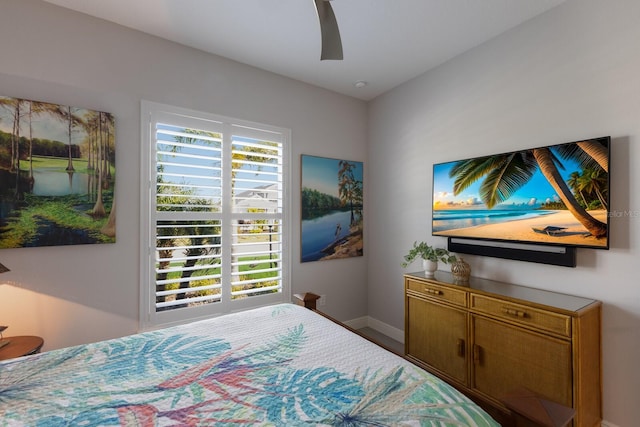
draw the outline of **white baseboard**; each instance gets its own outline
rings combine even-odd
[[[618,426],[612,423],[605,420],[604,419],[601,423],[601,427],[618,427]]]
[[[391,326],[385,323],[373,318],[369,316],[365,316],[360,318],[355,319],[344,322],[343,323],[354,329],[360,329],[365,327],[369,327],[401,343],[404,343],[404,331],[397,328]]]
[[[368,316],[365,316],[343,322],[341,322],[348,326],[354,329],[361,329],[369,326],[368,321]]]
[[[403,344],[404,344],[404,331],[389,325],[376,319],[369,317],[369,321],[368,326],[377,331]]]

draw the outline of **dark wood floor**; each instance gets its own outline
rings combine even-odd
[[[366,328],[358,329],[358,332],[376,342],[385,346],[396,353],[400,355],[404,355],[404,344],[393,339],[369,327],[364,327]]]

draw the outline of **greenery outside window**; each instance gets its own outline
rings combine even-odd
[[[143,265],[141,277],[141,327],[146,329],[244,309],[289,300],[288,270],[289,266],[288,246],[287,187],[289,130],[143,101],[142,106],[142,219]]]

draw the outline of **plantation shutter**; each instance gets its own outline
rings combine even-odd
[[[232,258],[231,269],[232,299],[279,291],[282,285],[282,257],[283,167],[283,146],[280,135],[238,126],[232,126],[232,173],[231,184],[233,218],[232,227]]]
[[[150,268],[146,278],[149,287],[144,296],[147,316],[142,319],[145,325],[170,323],[285,300],[286,237],[285,208],[285,153],[287,133],[279,129],[187,111],[152,103],[143,103],[143,115],[149,116],[149,207],[147,212],[150,225],[148,257]]]
[[[206,126],[209,130],[189,128],[182,125],[157,122],[156,127],[156,262],[156,309],[161,310],[220,301],[221,295],[222,190],[223,146],[222,133],[210,130],[222,127],[220,123],[211,123]]]

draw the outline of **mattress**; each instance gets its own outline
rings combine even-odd
[[[46,352],[0,363],[0,426],[226,426],[249,425],[293,426],[312,425],[349,426],[499,426],[485,412],[451,386],[400,357],[374,344],[310,310],[291,304],[280,304],[227,315],[187,324],[95,343]]]

